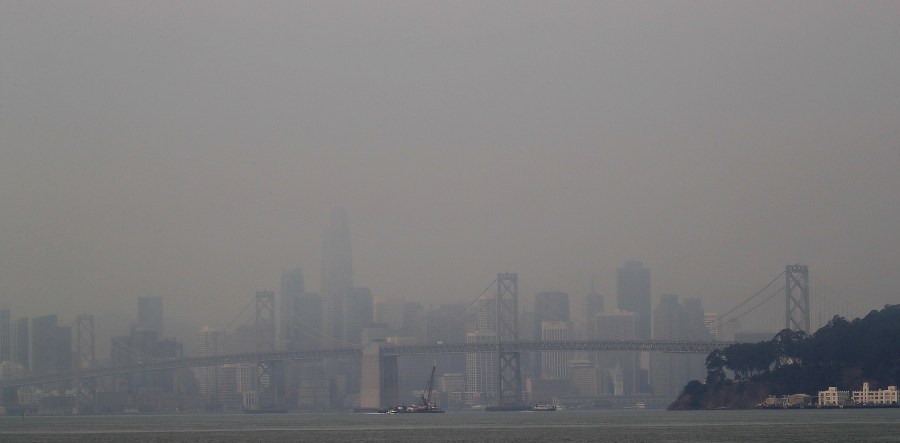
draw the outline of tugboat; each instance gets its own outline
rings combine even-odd
[[[431,401],[431,397],[434,385],[434,379],[436,367],[436,362],[432,368],[431,374],[426,388],[420,396],[420,403],[413,405],[404,405],[383,409],[378,411],[379,413],[388,414],[415,413],[444,413],[445,411],[439,408],[435,403]]]

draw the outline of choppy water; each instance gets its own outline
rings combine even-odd
[[[788,441],[793,442],[848,441],[900,441],[900,409],[872,410],[726,411],[701,411],[679,412],[647,410],[528,412],[487,413],[481,412],[393,415],[353,414],[212,415],[122,416],[42,417],[0,417],[0,441],[85,441],[116,442],[182,441],[201,442],[244,441],[306,441],[329,442],[366,441],[412,441],[428,443],[446,441],[535,441],[559,442],[592,441],[701,442]]]

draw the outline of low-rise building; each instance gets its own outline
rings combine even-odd
[[[852,402],[856,405],[889,405],[898,403],[898,391],[896,386],[888,386],[888,389],[871,390],[868,381],[863,384],[862,390],[852,392]]]
[[[828,388],[828,390],[818,392],[818,401],[817,405],[820,407],[841,407],[846,405],[850,399],[850,391],[838,391],[837,388],[832,386]]]

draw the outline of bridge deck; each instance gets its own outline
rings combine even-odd
[[[196,357],[177,359],[164,359],[137,363],[129,365],[92,368],[56,374],[50,374],[13,379],[0,380],[0,389],[66,381],[78,378],[89,378],[182,368],[213,366],[228,364],[291,360],[303,360],[327,358],[346,358],[362,356],[362,347],[339,348],[304,351],[282,351],[258,353],[227,354],[207,357]],[[708,353],[727,346],[730,342],[690,341],[633,340],[635,341],[523,341],[503,344],[503,350],[507,352],[552,351],[652,351],[663,352]],[[383,355],[394,355],[399,356],[421,354],[459,353],[477,353],[496,352],[497,343],[459,343],[455,344],[410,345],[384,345],[379,349]]]

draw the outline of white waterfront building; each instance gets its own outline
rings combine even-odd
[[[898,391],[896,386],[888,386],[888,389],[871,390],[868,382],[863,383],[862,391],[852,391],[852,402],[856,405],[887,405],[899,403],[898,398]]]
[[[841,407],[847,404],[850,398],[850,391],[838,391],[836,387],[829,387],[828,390],[818,392],[818,407]]]
[[[818,402],[818,407],[842,407],[846,405],[865,406],[891,405],[900,403],[900,391],[898,391],[896,386],[890,386],[886,389],[872,390],[868,382],[864,382],[861,390],[855,391],[838,391],[836,387],[830,387],[824,391],[819,391]]]

